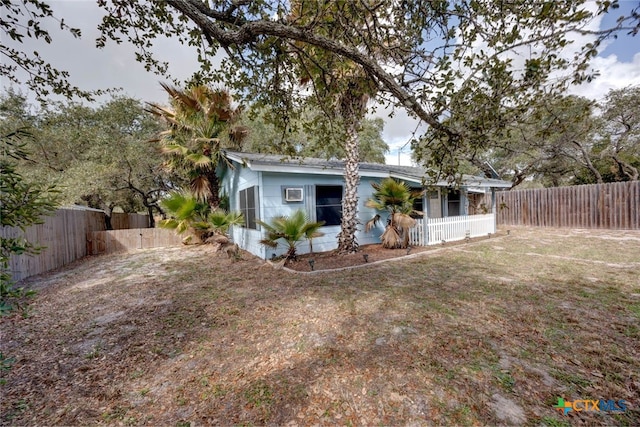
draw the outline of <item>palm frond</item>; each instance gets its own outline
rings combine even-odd
[[[211,158],[203,154],[197,153],[192,152],[184,156],[187,161],[196,167],[203,168],[207,168],[211,166],[213,162]]]
[[[392,226],[387,226],[380,238],[382,242],[382,246],[386,248],[393,249],[402,247],[402,240],[396,228]]]
[[[381,218],[379,214],[376,214],[375,216],[365,223],[365,232],[370,232],[377,224],[380,220]]]
[[[201,175],[197,175],[190,181],[190,187],[191,191],[198,200],[203,200],[203,201],[208,199],[211,193],[211,189],[209,180],[205,176]]]
[[[278,244],[279,243],[275,240],[267,238],[260,240],[260,244],[272,248],[277,248]]]
[[[393,220],[392,220],[395,225],[403,229],[408,229],[414,227],[417,223],[416,219],[415,219],[408,215],[401,213],[396,213],[394,214],[393,215]]]
[[[174,143],[170,143],[161,147],[161,152],[165,154],[169,154],[182,156],[184,157],[188,156],[190,152],[189,148],[179,144]]]
[[[325,222],[310,222],[302,210],[298,210],[288,217],[285,216],[275,217],[268,223],[258,220],[257,222],[265,228],[266,235],[261,243],[273,248],[277,247],[279,241],[284,241],[288,248],[286,257],[291,258],[296,256],[296,248],[302,239],[308,239],[311,245],[311,239],[325,235],[318,230]]]
[[[214,232],[222,233],[226,233],[231,226],[236,225],[244,225],[244,218],[242,213],[238,212],[227,212],[219,209],[209,214],[208,221],[212,228]]]

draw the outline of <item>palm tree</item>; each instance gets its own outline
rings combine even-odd
[[[341,230],[338,236],[338,253],[352,253],[358,250],[356,235],[358,220],[358,188],[360,180],[359,171],[359,131],[366,116],[368,100],[376,95],[378,88],[378,83],[369,77],[366,71],[358,64],[327,51],[308,45],[293,43],[296,60],[301,83],[312,85],[314,96],[309,98],[310,102],[315,103],[332,119],[335,117],[342,121],[344,132],[345,169],[344,174],[345,183],[342,204]],[[365,20],[357,7],[352,7],[354,2],[308,2],[296,0],[291,3],[291,14],[290,19],[313,26],[315,33],[339,39],[348,39],[350,44],[360,39],[361,31],[366,32],[369,23]],[[331,17],[341,14],[348,15],[349,26],[333,25],[334,21]],[[316,19],[324,14],[328,24],[322,27],[321,20]]]
[[[411,190],[405,182],[396,180],[392,178],[387,178],[378,183],[371,184],[375,191],[372,198],[366,201],[365,205],[380,211],[387,211],[389,216],[385,230],[381,236],[382,246],[386,248],[407,248],[409,245],[409,235],[408,230],[418,222],[409,215],[416,213],[421,214],[421,212],[415,211],[413,205],[416,198],[421,197],[422,191],[417,192]],[[380,219],[380,215],[377,215],[366,223],[365,230],[370,231]]]
[[[203,202],[190,193],[182,191],[171,192],[167,198],[163,199],[160,203],[170,217],[159,222],[159,227],[176,230],[177,234],[182,234],[188,231],[194,232],[200,239],[210,228],[207,221],[207,217],[210,213],[210,209],[209,205]]]
[[[212,231],[216,234],[226,236],[230,227],[234,225],[240,226],[244,224],[244,218],[242,213],[238,212],[228,212],[222,209],[218,209],[208,214],[207,220]]]
[[[212,210],[216,209],[220,204],[219,183],[216,169],[219,163],[225,160],[221,150],[223,138],[227,135],[232,140],[244,137],[247,133],[231,127],[241,114],[241,108],[233,108],[230,94],[227,90],[215,89],[200,85],[183,90],[166,84],[161,84],[170,97],[171,108],[166,108],[150,102],[146,111],[159,117],[167,123],[168,129],[160,134],[158,140],[162,145],[162,151],[169,156],[169,167],[185,170],[189,176],[191,189],[195,196],[208,203]]]
[[[288,247],[285,260],[294,259],[297,257],[296,248],[302,239],[309,239],[311,252],[313,252],[311,239],[325,235],[317,230],[324,225],[324,221],[316,222],[309,222],[305,214],[302,210],[298,210],[288,217],[284,216],[277,217],[272,220],[270,224],[258,220],[257,222],[265,228],[266,232],[266,237],[260,241],[263,245],[274,248],[276,248],[282,239]]]
[[[244,224],[244,219],[242,213],[236,212],[228,212],[221,209],[211,210],[209,205],[200,200],[191,193],[182,191],[172,193],[160,203],[170,216],[170,218],[159,222],[160,228],[174,229],[179,235],[189,231],[193,232],[200,240],[206,241],[212,234],[228,238],[227,232],[231,226]],[[220,243],[217,239],[213,240]]]

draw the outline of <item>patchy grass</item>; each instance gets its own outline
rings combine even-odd
[[[0,352],[14,363],[2,374],[7,383],[0,386],[1,424],[83,425],[88,424],[155,425],[230,424],[234,425],[295,424],[390,425],[408,424],[565,426],[572,425],[639,425],[640,385],[640,232],[511,228],[511,235],[429,251],[417,258],[352,270],[303,275],[274,270],[245,254],[242,261],[232,262],[203,247],[163,249],[92,258],[63,271],[34,279],[29,285],[39,289],[29,318],[1,318]],[[587,399],[625,400],[628,407],[624,413],[570,412],[566,417],[553,408],[560,396],[566,400]]]

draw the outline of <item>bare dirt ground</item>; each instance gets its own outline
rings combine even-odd
[[[407,260],[367,265],[356,269],[303,275],[273,268],[245,253],[238,263],[215,254],[210,246],[157,249],[85,259],[57,272],[31,279],[26,285],[38,289],[27,318],[17,315],[0,319],[0,352],[16,360],[0,386],[0,424],[7,425],[336,425],[640,425],[640,232],[511,228],[511,234],[477,242],[432,248]],[[560,396],[566,400],[589,399],[625,400],[626,411],[571,412],[565,416],[553,408]]]

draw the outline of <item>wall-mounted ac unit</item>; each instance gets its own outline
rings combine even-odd
[[[293,188],[285,188],[285,201],[290,202],[299,202],[303,201],[303,188],[297,187]]]

